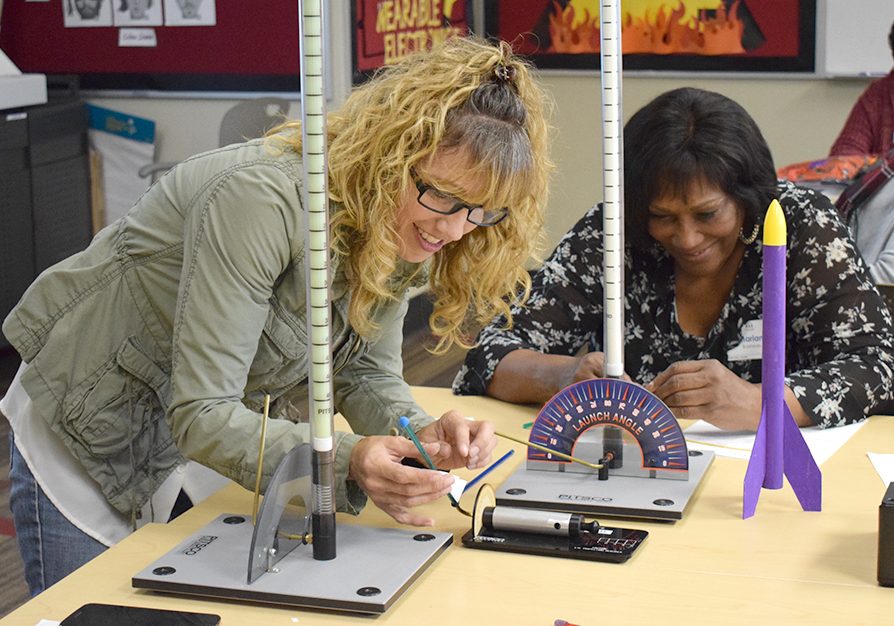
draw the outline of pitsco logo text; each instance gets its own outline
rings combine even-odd
[[[558,499],[563,500],[569,501],[573,501],[600,502],[610,502],[614,499],[610,497],[586,496],[582,495],[566,494],[558,494]]]
[[[191,556],[195,555],[219,537],[215,536],[201,536],[183,551],[184,555]]]

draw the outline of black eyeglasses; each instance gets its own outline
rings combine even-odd
[[[424,207],[434,212],[444,215],[451,215],[462,210],[467,210],[467,221],[476,225],[486,227],[495,225],[504,219],[508,214],[508,208],[494,209],[486,209],[481,206],[473,206],[458,200],[457,198],[421,181],[416,177],[415,172],[412,172],[413,181],[419,193],[417,200]]]

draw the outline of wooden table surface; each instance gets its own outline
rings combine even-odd
[[[803,513],[790,487],[762,493],[755,518],[741,520],[742,486],[746,461],[717,457],[683,520],[673,523],[611,519],[610,525],[647,529],[651,535],[628,563],[614,564],[466,549],[458,542],[471,523],[442,500],[423,508],[437,518],[437,530],[454,533],[455,542],[384,615],[373,617],[167,595],[132,589],[130,577],[223,512],[251,514],[252,494],[233,484],[168,525],[148,525],[4,618],[0,624],[34,626],[41,618],[60,620],[85,602],[99,602],[220,613],[224,625],[405,624],[507,624],[551,626],[559,618],[584,626],[603,624],[894,624],[894,589],[877,585],[878,508],[885,488],[865,452],[894,453],[894,417],[873,417],[847,444],[822,466],[824,485],[823,512]],[[496,423],[499,430],[525,438],[522,424],[533,419],[535,410],[479,397],[453,397],[448,389],[415,387],[416,400],[435,416],[450,408]],[[516,454],[487,480],[498,486],[524,458],[522,446],[501,439],[496,454],[515,448]],[[393,520],[371,505],[357,518],[339,515],[339,522],[395,527]]]

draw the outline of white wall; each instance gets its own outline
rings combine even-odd
[[[755,118],[769,144],[777,166],[825,157],[838,134],[854,102],[869,83],[869,79],[758,78],[710,78],[688,77],[661,78],[625,75],[623,87],[625,119],[659,93],[681,86],[694,86],[719,92],[739,102]],[[547,75],[543,78],[556,103],[554,154],[557,170],[552,186],[547,224],[549,241],[554,242],[595,202],[601,199],[601,178],[599,88],[598,76]]]
[[[894,18],[894,2],[890,0],[820,0],[817,4],[817,67],[830,76],[861,76],[886,74],[891,68],[891,51],[888,45],[888,37]]]

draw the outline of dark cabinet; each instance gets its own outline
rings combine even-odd
[[[9,111],[0,111],[0,319],[5,318],[29,285],[41,271],[87,246],[92,236],[90,199],[91,195],[87,133],[88,119],[86,108],[81,101],[66,101]],[[8,345],[4,337],[0,336],[0,346]]]

